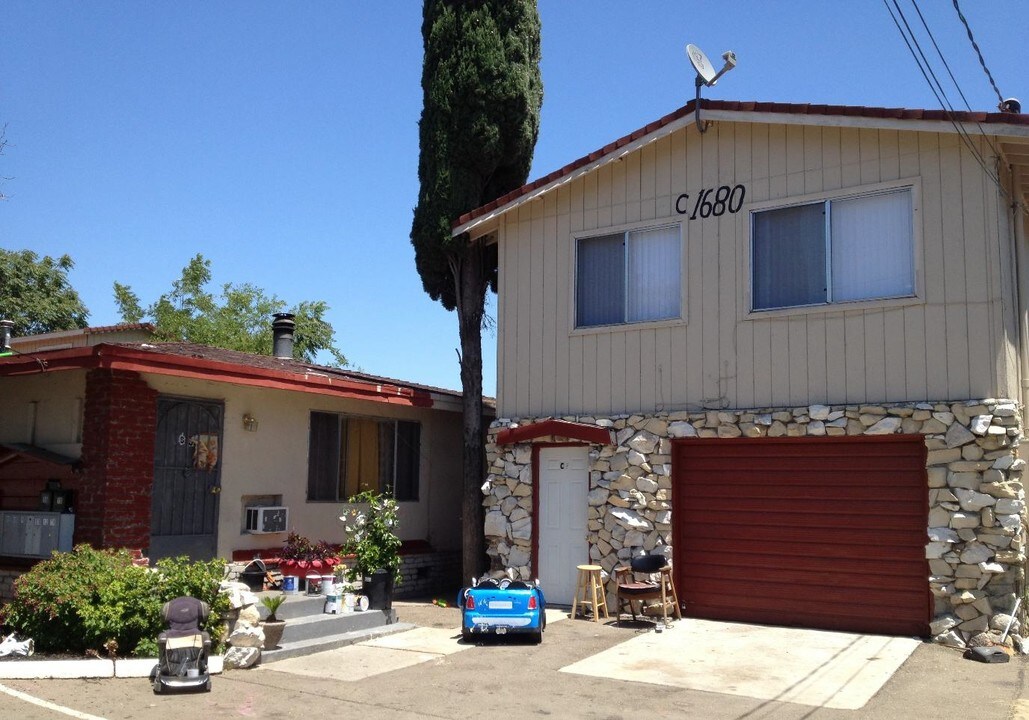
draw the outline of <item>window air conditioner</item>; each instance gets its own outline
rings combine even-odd
[[[268,506],[270,507],[246,507],[246,515],[245,530],[250,533],[255,534],[286,533],[288,526],[288,507]]]

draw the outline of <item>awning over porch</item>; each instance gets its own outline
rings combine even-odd
[[[521,442],[530,442],[542,440],[568,440],[601,445],[614,445],[614,434],[610,429],[587,424],[555,419],[548,419],[541,421],[502,430],[497,435],[496,442],[500,445],[514,444]]]

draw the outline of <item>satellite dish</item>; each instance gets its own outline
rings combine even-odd
[[[695,112],[696,123],[701,133],[706,131],[708,124],[700,121],[700,90],[702,86],[714,86],[719,78],[736,66],[737,60],[734,52],[730,50],[721,55],[725,63],[721,70],[716,71],[703,51],[698,47],[692,44],[686,44],[686,53],[697,74],[695,82],[696,89]]]
[[[698,76],[706,86],[713,85],[716,77],[716,71],[703,51],[698,47],[692,44],[686,44],[686,53]]]

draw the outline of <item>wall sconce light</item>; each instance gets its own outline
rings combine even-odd
[[[242,417],[242,423],[245,431],[256,432],[259,424],[256,418],[251,413],[245,413]]]

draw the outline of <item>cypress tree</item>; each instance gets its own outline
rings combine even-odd
[[[487,288],[496,291],[497,267],[496,246],[485,239],[471,240],[466,234],[452,238],[451,227],[457,217],[525,184],[538,134],[543,91],[540,73],[540,21],[535,0],[425,0],[423,7],[423,109],[420,121],[419,196],[410,234],[425,292],[457,314],[461,346],[460,359],[464,403],[463,502],[463,577],[478,575],[483,565],[483,510],[479,488],[484,479],[481,334]]]

